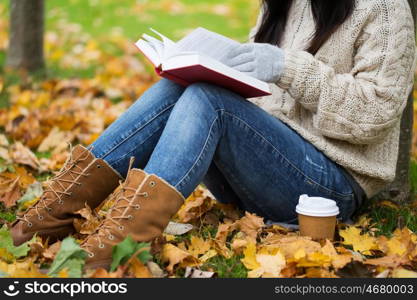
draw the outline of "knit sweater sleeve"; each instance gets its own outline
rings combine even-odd
[[[357,41],[353,67],[350,73],[342,74],[337,74],[335,70],[305,51],[286,50],[286,59],[284,71],[277,85],[285,90],[304,107],[313,112],[313,125],[322,135],[356,144],[373,144],[382,140],[400,120],[413,84],[416,53],[415,46],[415,36],[412,16],[407,1],[378,0],[370,11],[368,19],[362,29],[360,37]]]

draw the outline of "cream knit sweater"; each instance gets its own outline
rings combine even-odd
[[[305,51],[315,27],[310,0],[294,0],[281,46],[285,51],[286,58],[284,72],[279,81],[271,86],[273,92],[273,96],[251,99],[254,103],[281,120],[318,148],[331,159],[344,167],[354,177],[364,190],[368,197],[375,195],[382,187],[394,179],[398,152],[401,116],[413,84],[416,52],[413,19],[407,0],[358,0],[353,14],[331,37],[314,56]],[[251,32],[252,41],[261,20],[261,15],[256,26]]]

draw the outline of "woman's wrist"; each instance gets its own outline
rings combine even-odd
[[[286,90],[290,88],[298,73],[300,69],[303,69],[306,64],[306,60],[303,54],[312,55],[304,51],[299,51],[288,49],[285,50],[282,50],[284,59],[283,64],[283,68],[281,74],[276,83],[282,89]]]

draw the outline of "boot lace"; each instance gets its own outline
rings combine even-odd
[[[112,232],[114,229],[114,225],[120,231],[124,231],[124,227],[119,221],[126,220],[132,220],[134,215],[128,214],[130,207],[137,210],[141,209],[139,203],[135,204],[135,200],[139,197],[147,197],[149,193],[145,192],[139,192],[140,188],[135,188],[127,187],[124,183],[120,182],[120,189],[116,196],[115,194],[116,202],[114,205],[109,211],[107,215],[105,220],[101,223],[97,229],[96,234],[91,236],[91,239],[95,239],[98,243],[98,248],[104,248],[103,240],[106,236],[110,240],[114,239]],[[83,243],[83,249],[87,252],[90,257],[95,256],[91,249],[95,243],[89,243],[89,237]],[[122,204],[122,200],[126,202],[126,204]]]
[[[65,202],[61,199],[65,195],[69,196],[73,193],[68,191],[68,189],[72,184],[83,185],[78,181],[82,177],[87,177],[91,175],[85,172],[87,171],[78,165],[78,163],[87,160],[89,151],[87,149],[75,160],[73,156],[72,146],[70,146],[70,154],[62,169],[48,182],[46,183],[46,187],[40,199],[26,211],[23,216],[18,216],[17,219],[27,223],[30,228],[33,224],[27,219],[33,210],[38,217],[39,220],[43,220],[44,217],[41,215],[40,210],[44,208],[49,212],[53,211],[49,206],[57,200],[60,205]],[[53,183],[56,183],[59,187],[59,189],[53,188]],[[70,184],[67,189],[64,184],[64,183],[68,183]],[[69,175],[70,179],[62,178],[67,175]],[[56,199],[48,197],[51,195],[56,197]]]

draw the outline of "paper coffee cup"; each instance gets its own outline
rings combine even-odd
[[[300,233],[304,236],[309,236],[316,240],[325,239],[333,240],[334,236],[336,224],[336,218],[339,213],[339,209],[335,201],[320,197],[310,197],[307,195],[300,195],[299,203],[296,207],[296,211],[298,214]]]

